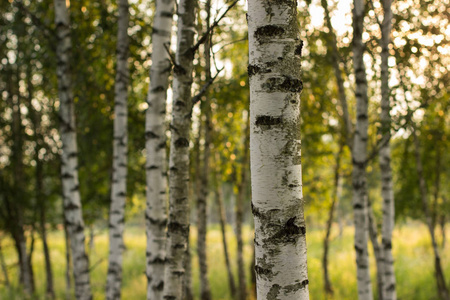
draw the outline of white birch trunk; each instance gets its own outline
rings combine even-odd
[[[304,201],[302,196],[300,122],[300,93],[302,89],[302,83],[300,78],[302,42],[299,38],[296,2],[276,2],[264,0],[250,0],[248,6],[249,47],[250,113],[250,146],[252,197],[252,208],[255,224],[255,247],[257,299],[291,299],[300,300],[309,299],[307,268],[305,225],[303,209]]]
[[[128,0],[120,0],[118,3],[119,17],[118,21],[117,44],[116,48],[117,58],[115,85],[114,129],[113,150],[113,167],[110,210],[109,221],[109,239],[110,243],[108,269],[106,291],[106,299],[112,300],[121,298],[122,269],[122,255],[124,247],[123,237],[126,196],[127,163],[128,141],[128,132],[127,127],[128,109],[127,104],[129,75],[128,56],[129,41],[127,32],[129,23]]]
[[[392,178],[390,144],[390,129],[391,125],[390,108],[389,68],[388,66],[390,38],[392,23],[392,15],[391,4],[392,0],[383,0],[382,3],[384,11],[384,17],[381,26],[381,30],[382,34],[381,43],[382,50],[381,55],[381,92],[382,96],[381,103],[381,125],[382,141],[388,140],[380,149],[380,166],[382,182],[383,213],[382,234],[382,241],[381,245],[384,259],[383,273],[383,300],[396,300],[396,283],[392,251],[392,232],[394,228],[394,221],[395,217],[393,183]]]
[[[162,299],[164,284],[164,274],[166,251],[166,237],[167,215],[166,211],[167,205],[167,195],[166,148],[166,129],[164,125],[166,113],[166,101],[168,82],[171,66],[169,56],[164,45],[170,48],[171,30],[173,21],[174,1],[157,0],[152,37],[152,63],[150,71],[150,83],[147,98],[146,124],[145,131],[147,156],[146,169],[146,229],[147,239],[146,262],[147,290],[147,299]]]
[[[373,299],[372,287],[369,268],[368,245],[368,210],[367,187],[366,169],[367,151],[368,129],[368,106],[367,83],[365,67],[363,59],[365,45],[362,40],[364,15],[365,7],[364,0],[354,0],[353,17],[353,61],[355,73],[356,88],[355,95],[357,103],[356,124],[353,146],[352,157],[353,169],[352,173],[353,199],[355,234],[354,245],[356,252],[358,296],[359,300],[369,300]]]
[[[207,250],[206,235],[207,237],[207,201],[210,187],[209,184],[209,171],[210,145],[212,141],[211,132],[212,127],[211,120],[211,112],[209,95],[208,91],[205,90],[204,99],[201,103],[201,113],[205,116],[204,127],[204,140],[203,163],[201,167],[198,164],[199,180],[199,190],[197,204],[197,229],[198,233],[197,238],[197,249],[199,266],[200,284],[200,300],[211,300],[211,293],[208,275]],[[205,82],[209,82],[211,78],[211,66],[210,47],[209,36],[204,44],[205,66]],[[206,25],[206,32],[209,28],[210,9],[211,4],[210,0],[207,0],[206,7],[207,14]],[[202,130],[200,125],[199,133],[199,137],[201,137]]]
[[[79,188],[76,130],[72,88],[71,70],[70,66],[71,62],[71,33],[68,10],[65,0],[54,0],[55,12],[55,20],[57,39],[57,69],[59,104],[60,126],[60,134],[62,142],[62,168],[61,166],[64,210],[64,217],[67,224],[68,232],[72,249],[73,267],[75,282],[75,294],[77,298],[83,300],[92,298],[90,283],[89,268],[89,262],[85,250],[85,242],[84,225]]]
[[[195,9],[197,5],[196,0],[180,0],[178,10],[177,52],[175,59],[173,86],[173,99],[171,129],[171,138],[169,168],[169,216],[167,236],[167,249],[166,266],[164,280],[164,299],[181,300],[183,295],[183,279],[185,272],[184,261],[189,235],[189,202],[188,198],[189,192],[189,136],[191,124],[192,103],[191,88],[192,84],[193,60],[194,54],[191,48],[194,42],[195,28]]]

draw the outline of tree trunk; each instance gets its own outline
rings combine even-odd
[[[191,257],[190,242],[188,238],[186,253],[184,263],[185,273],[183,285],[183,300],[193,300],[194,298],[192,292],[192,262]]]
[[[10,287],[10,282],[8,273],[7,266],[4,259],[1,242],[1,238],[0,240],[0,264],[1,266],[4,279],[3,281],[5,286],[9,289]]]
[[[31,74],[27,74],[27,82],[29,97],[29,114],[33,125],[35,146],[34,157],[36,163],[35,172],[35,183],[36,201],[39,212],[39,230],[43,246],[43,250],[45,262],[46,282],[46,296],[51,299],[55,299],[54,285],[53,280],[53,274],[51,266],[50,253],[47,239],[46,222],[46,204],[44,192],[44,185],[43,181],[44,179],[43,162],[39,155],[42,145],[43,140],[42,133],[42,129],[40,125],[41,121],[41,114],[34,107],[32,103],[33,95],[32,89]]]
[[[150,71],[150,83],[147,96],[147,104],[145,132],[147,157],[146,166],[146,183],[147,187],[146,198],[146,227],[147,241],[146,260],[147,292],[147,299],[162,299],[164,284],[164,274],[166,258],[166,237],[167,215],[166,211],[167,205],[167,191],[166,146],[166,130],[165,125],[167,88],[169,84],[168,80],[171,68],[170,59],[165,47],[170,48],[174,8],[174,0],[157,0],[152,37],[152,63]]]
[[[70,239],[66,223],[64,219],[64,226],[65,246],[66,254],[65,252],[66,264],[65,278],[66,284],[66,299],[68,300],[72,298],[71,293],[71,285],[72,287],[71,278],[71,254]]]
[[[23,207],[21,207],[25,201],[23,183],[25,179],[23,159],[23,137],[22,118],[20,106],[21,106],[21,97],[17,94],[14,101],[14,97],[7,97],[10,101],[12,112],[12,125],[13,141],[11,163],[12,161],[14,172],[13,178],[14,190],[14,200],[7,202],[10,219],[11,224],[9,224],[12,237],[14,240],[19,259],[19,281],[23,286],[25,294],[30,295],[33,293],[33,286],[31,272],[28,261],[25,232],[24,231],[24,227]],[[9,91],[12,96],[12,86],[10,81]],[[19,74],[17,74],[17,80],[19,80]]]
[[[207,201],[209,189],[209,166],[211,135],[211,114],[210,101],[208,97],[208,91],[206,90],[204,94],[204,99],[201,103],[201,112],[205,117],[203,163],[202,167],[197,166],[199,174],[199,179],[198,183],[200,184],[197,202],[197,228],[198,232],[197,239],[197,249],[199,266],[200,284],[200,300],[211,300],[211,293],[208,275],[207,254],[206,247],[207,225]],[[209,82],[211,75],[210,38],[209,34],[204,44],[205,72],[205,82]],[[206,32],[209,32],[210,26],[209,18],[210,20],[211,0],[206,1],[205,9],[207,13],[206,22]],[[199,137],[201,136],[201,132],[199,129]],[[201,117],[199,122],[202,122]]]
[[[299,38],[299,29],[297,23],[297,2],[273,2],[258,0],[250,0],[248,6],[249,46],[250,114],[250,146],[252,197],[252,209],[255,225],[255,246],[257,285],[257,299],[293,299],[300,300],[309,299],[307,268],[305,225],[303,208],[304,202],[302,195],[300,140],[300,93],[302,89],[301,74],[301,54],[302,42]]]
[[[368,204],[369,205],[368,209],[369,219],[369,235],[370,239],[373,249],[376,262],[377,270],[377,282],[378,300],[384,300],[385,298],[383,288],[385,285],[385,280],[384,276],[385,272],[384,267],[384,253],[381,245],[378,240],[378,232],[375,217],[372,210],[370,200]]]
[[[446,228],[445,230],[446,224],[446,215],[445,213],[441,215],[440,222],[441,233],[442,239],[441,248],[444,249],[446,244]],[[447,200],[445,196],[443,196],[443,207],[446,207],[446,202]]]
[[[188,193],[189,185],[189,136],[191,124],[192,102],[191,91],[194,53],[191,48],[194,42],[195,28],[195,8],[197,4],[195,0],[181,0],[178,7],[178,18],[177,51],[175,61],[173,84],[173,99],[171,127],[171,141],[169,165],[169,205],[169,218],[167,234],[167,256],[164,283],[164,298],[175,300],[181,300],[183,295],[184,261],[189,235],[190,215]]]
[[[433,226],[432,225],[432,217],[429,208],[427,199],[428,195],[425,179],[423,172],[422,160],[420,156],[419,142],[415,128],[413,128],[413,135],[414,141],[416,162],[416,166],[419,182],[419,186],[421,194],[422,209],[423,209],[425,216],[426,222],[431,238],[434,255],[435,274],[437,285],[438,293],[441,300],[450,300],[450,294],[448,288],[447,288],[443,270],[441,264],[441,260],[439,251],[437,245]]]
[[[236,300],[236,288],[231,266],[228,250],[228,246],[226,236],[226,224],[227,224],[225,211],[223,201],[223,196],[221,188],[222,183],[219,163],[220,161],[220,157],[218,151],[215,154],[216,179],[216,183],[215,196],[217,202],[218,208],[218,213],[219,217],[222,236],[222,241],[224,253],[225,262],[227,270],[228,280],[230,290],[231,298]]]
[[[381,103],[381,126],[382,140],[388,140],[380,149],[380,166],[382,182],[383,211],[382,238],[381,249],[383,257],[383,292],[382,296],[383,300],[396,300],[396,283],[394,265],[394,261],[392,253],[392,232],[394,228],[395,218],[395,210],[393,186],[391,164],[390,141],[390,130],[391,126],[390,107],[389,69],[388,63],[389,55],[389,46],[391,42],[390,36],[392,25],[392,15],[391,4],[392,0],[383,0],[382,2],[384,13],[384,17],[381,26],[382,37],[381,40],[381,60],[381,92],[382,96]]]
[[[75,117],[72,88],[71,69],[71,31],[69,21],[69,15],[65,0],[54,0],[55,12],[55,20],[57,40],[57,69],[60,122],[60,135],[62,142],[62,168],[61,168],[63,192],[64,214],[71,243],[73,263],[73,269],[75,281],[75,295],[79,300],[92,299],[89,270],[89,261],[85,249],[85,240],[84,225],[79,187],[78,170],[78,158],[77,141]]]
[[[27,261],[28,267],[30,274],[30,278],[32,289],[32,293],[35,293],[36,288],[35,285],[35,281],[34,272],[32,264],[32,257],[34,253],[35,239],[34,232],[34,228],[32,228],[31,232],[30,249],[27,255]]]
[[[354,247],[356,251],[358,296],[359,300],[372,300],[373,296],[372,289],[369,266],[368,247],[368,211],[366,170],[368,130],[368,102],[366,73],[363,58],[365,46],[362,39],[364,27],[363,23],[365,12],[364,0],[354,0],[353,17],[353,61],[356,85],[355,96],[357,104],[356,125],[353,144],[352,159],[353,169],[352,174],[353,196],[354,223],[355,229]]]
[[[329,240],[331,232],[331,228],[333,223],[335,209],[340,197],[339,189],[340,181],[340,164],[343,147],[341,144],[339,151],[336,157],[336,163],[334,171],[334,186],[333,197],[332,202],[330,207],[328,219],[326,225],[326,232],[324,240],[324,248],[322,262],[324,277],[324,287],[325,293],[332,295],[333,294],[333,290],[330,278],[329,279],[328,264],[328,260]]]
[[[119,16],[118,20],[117,43],[116,47],[117,59],[115,86],[114,126],[113,157],[113,166],[110,210],[109,219],[109,239],[110,243],[108,267],[106,290],[106,299],[112,300],[121,298],[122,273],[122,267],[124,244],[123,238],[126,196],[128,137],[127,123],[128,115],[128,84],[129,78],[128,55],[129,42],[128,35],[129,19],[128,4],[128,0],[120,0],[118,3]]]
[[[237,249],[238,280],[238,300],[244,300],[247,298],[246,279],[245,272],[244,249],[244,245],[242,236],[243,214],[243,209],[244,201],[247,193],[247,182],[248,178],[247,173],[247,169],[249,165],[249,147],[250,139],[249,135],[250,133],[249,124],[249,120],[246,121],[247,124],[245,128],[244,139],[244,149],[240,180],[238,184],[238,193],[236,199],[236,227]]]
[[[348,146],[352,151],[353,140],[352,142],[353,129],[353,125],[349,115],[347,100],[346,94],[345,93],[344,80],[342,76],[342,72],[339,66],[339,64],[342,60],[339,54],[336,37],[334,30],[332,26],[331,21],[327,0],[321,0],[321,4],[324,9],[325,15],[326,24],[329,31],[330,38],[327,40],[329,49],[331,48],[332,65],[335,73],[336,81],[338,89],[340,103],[341,103],[343,125],[345,134],[345,141]]]

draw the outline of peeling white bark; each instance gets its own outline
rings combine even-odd
[[[353,61],[356,85],[355,96],[357,104],[356,123],[353,145],[352,157],[353,169],[352,174],[354,219],[355,233],[354,245],[356,252],[358,296],[359,300],[373,300],[372,287],[369,268],[368,245],[368,209],[366,167],[367,153],[368,127],[368,102],[366,73],[363,58],[365,45],[362,40],[364,15],[364,0],[354,0],[353,17]]]
[[[306,254],[306,243],[302,193],[300,139],[300,94],[302,87],[300,76],[302,43],[299,38],[296,2],[276,2],[265,0],[250,0],[248,11],[249,41],[250,119],[250,155],[251,159],[252,207],[255,223],[255,245],[257,298],[270,300],[279,299],[309,299]]]
[[[392,232],[394,228],[395,211],[394,206],[394,197],[392,175],[391,164],[390,141],[390,129],[391,125],[390,108],[389,68],[388,64],[389,54],[390,37],[392,25],[392,15],[391,4],[392,0],[383,0],[382,2],[384,13],[384,17],[381,26],[381,34],[382,32],[381,45],[382,49],[381,56],[381,92],[382,96],[381,103],[381,125],[382,141],[388,140],[380,149],[380,163],[383,206],[382,241],[381,245],[384,259],[383,262],[383,283],[382,300],[397,300],[396,289],[396,283],[394,265],[394,261],[392,253]]]
[[[174,8],[174,0],[157,0],[152,37],[152,63],[150,71],[150,83],[147,97],[146,126],[145,130],[147,155],[146,170],[147,189],[146,196],[146,231],[147,235],[146,272],[148,282],[147,289],[147,299],[162,299],[164,284],[164,277],[166,249],[167,201],[167,192],[166,147],[166,129],[164,124],[166,113],[166,103],[168,82],[171,66],[169,56],[165,48],[170,46]]]
[[[111,197],[110,213],[109,220],[109,239],[110,243],[108,269],[106,291],[106,299],[112,300],[121,298],[122,269],[122,255],[124,247],[123,237],[126,196],[128,137],[127,123],[128,113],[127,101],[129,76],[128,57],[129,40],[127,31],[129,21],[128,0],[120,0],[118,4],[119,14],[117,40],[117,60],[115,86],[114,129],[113,152],[113,167]]]
[[[73,269],[75,281],[75,292],[76,298],[81,300],[92,299],[90,284],[89,267],[89,263],[85,248],[85,242],[84,225],[79,188],[78,169],[78,160],[76,128],[73,99],[70,63],[71,57],[71,34],[69,15],[65,0],[54,0],[55,12],[55,20],[57,40],[57,66],[58,92],[60,104],[59,112],[60,118],[60,134],[62,142],[62,156],[61,160],[62,164],[61,170],[63,194],[64,214],[70,240],[73,262]]]
[[[167,234],[166,261],[163,298],[173,300],[181,300],[183,295],[183,280],[185,273],[184,262],[189,234],[189,202],[188,198],[189,192],[189,136],[191,124],[192,102],[191,91],[194,53],[191,49],[194,43],[195,27],[195,9],[197,5],[196,0],[180,0],[178,8],[177,52],[175,59],[173,86],[173,99],[171,127],[171,137],[169,165],[169,217]]]

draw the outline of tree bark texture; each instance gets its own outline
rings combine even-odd
[[[212,127],[211,120],[211,115],[210,100],[208,94],[208,90],[206,90],[204,94],[204,99],[201,103],[201,114],[205,117],[204,126],[204,139],[203,162],[202,167],[198,166],[199,176],[200,177],[198,183],[200,184],[197,202],[197,228],[198,232],[197,239],[197,249],[199,266],[200,284],[200,300],[211,300],[211,293],[208,275],[207,252],[206,246],[207,228],[207,205],[208,193],[210,188],[209,183],[209,174],[210,170],[209,166],[210,152],[210,146],[212,141],[211,132]],[[209,82],[211,78],[211,59],[210,52],[211,48],[209,35],[204,44],[205,74],[205,82]],[[207,15],[205,22],[206,24],[206,32],[209,32],[210,25],[209,18],[210,20],[211,0],[207,0],[206,3],[205,8]],[[201,130],[199,130],[199,136],[201,136]],[[199,122],[202,122],[201,117]]]
[[[84,223],[82,215],[82,211],[79,187],[78,168],[78,156],[76,130],[71,73],[71,33],[68,10],[65,0],[54,0],[55,12],[55,20],[57,40],[57,69],[60,125],[60,135],[62,142],[62,164],[61,171],[63,191],[64,216],[71,242],[73,265],[73,269],[75,281],[75,294],[78,300],[92,299],[89,270],[89,261],[85,249],[85,244]]]
[[[383,290],[385,278],[384,277],[384,253],[381,245],[378,240],[378,233],[376,221],[372,209],[370,201],[369,202],[368,212],[369,216],[369,237],[372,245],[375,258],[376,262],[377,272],[377,282],[378,300],[384,300],[384,292]]]
[[[194,53],[191,48],[194,42],[195,28],[195,9],[197,5],[196,0],[181,0],[178,6],[178,17],[177,50],[174,69],[173,88],[173,99],[171,127],[171,142],[169,164],[169,217],[167,235],[167,256],[164,280],[164,299],[181,300],[183,295],[184,260],[189,234],[190,217],[189,202],[189,136],[191,124],[192,102],[191,88],[192,84],[193,61]]]
[[[428,203],[428,193],[425,178],[423,172],[423,167],[422,160],[420,154],[420,146],[415,127],[413,130],[413,137],[414,141],[416,162],[416,166],[419,182],[419,187],[421,195],[422,208],[424,212],[425,216],[426,224],[428,228],[431,238],[432,245],[434,256],[435,274],[438,292],[438,294],[441,300],[450,300],[450,294],[448,289],[446,285],[446,281],[442,267],[440,255],[435,236],[434,229],[432,223],[432,218]]]
[[[341,144],[339,151],[336,157],[336,163],[334,171],[334,183],[333,198],[330,207],[328,219],[326,225],[326,232],[323,247],[324,247],[323,254],[322,262],[324,279],[324,287],[325,293],[333,295],[333,290],[330,278],[329,279],[328,262],[328,255],[330,235],[337,203],[338,203],[340,196],[340,164],[343,148]]]
[[[113,164],[112,177],[111,200],[109,216],[109,240],[110,244],[108,266],[106,290],[106,299],[112,300],[121,298],[122,269],[123,253],[124,245],[123,238],[126,195],[127,165],[128,139],[127,121],[128,117],[128,86],[129,78],[128,55],[129,41],[127,32],[129,24],[128,0],[119,0],[118,5],[119,14],[116,51],[117,55],[117,59],[115,85],[115,94],[113,144]]]
[[[394,261],[392,253],[392,232],[394,228],[395,218],[395,211],[394,198],[391,163],[390,140],[391,121],[390,110],[389,65],[388,67],[389,51],[389,46],[391,42],[392,14],[391,6],[392,0],[383,0],[382,4],[384,12],[384,17],[381,26],[381,31],[382,35],[381,40],[381,60],[381,92],[382,96],[381,101],[381,126],[382,140],[387,140],[380,149],[380,163],[383,206],[382,240],[381,247],[383,258],[383,289],[382,300],[396,300],[396,283],[394,267]]]
[[[250,136],[249,138],[250,131],[249,124],[249,120],[247,120],[247,124],[245,128],[244,139],[244,149],[242,165],[240,177],[237,188],[238,192],[236,199],[236,227],[237,249],[238,280],[238,299],[243,300],[247,299],[246,278],[245,270],[244,251],[244,244],[242,236],[242,231],[244,206],[244,202],[247,192],[247,184],[248,180],[247,169],[249,165],[249,150]]]
[[[230,260],[229,256],[227,239],[226,236],[226,224],[227,224],[225,211],[223,201],[223,196],[221,182],[222,184],[220,169],[219,165],[220,160],[220,156],[218,152],[215,153],[216,181],[215,198],[216,198],[221,231],[222,235],[222,241],[224,253],[224,257],[227,271],[229,287],[232,299],[235,299],[236,295],[236,288]]]
[[[164,284],[164,276],[166,257],[166,250],[167,202],[167,184],[166,153],[166,131],[165,124],[167,92],[171,67],[169,55],[165,48],[169,49],[172,30],[174,7],[174,0],[157,0],[152,37],[152,64],[150,70],[150,83],[147,98],[147,104],[145,132],[147,157],[146,166],[146,183],[147,187],[146,198],[146,231],[147,235],[146,272],[148,282],[147,289],[147,299],[162,299]]]
[[[257,286],[257,299],[293,299],[300,300],[309,299],[306,248],[306,230],[303,211],[304,201],[302,195],[300,121],[300,93],[302,89],[301,72],[301,56],[302,42],[299,38],[296,2],[276,2],[264,0],[250,0],[248,4],[249,50],[249,64],[248,68],[250,85],[250,146],[252,197],[252,209],[255,225],[255,246]]]
[[[353,61],[356,85],[355,93],[356,103],[356,125],[353,144],[352,159],[353,168],[352,175],[353,197],[354,224],[355,230],[354,247],[356,251],[357,281],[359,300],[372,300],[373,297],[369,266],[368,245],[368,209],[366,163],[367,157],[368,123],[368,101],[366,72],[363,58],[365,46],[362,39],[364,27],[363,23],[365,12],[365,7],[364,0],[354,0],[353,15]]]

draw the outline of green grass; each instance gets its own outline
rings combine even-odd
[[[416,223],[401,227],[394,232],[394,251],[398,298],[411,300],[418,299],[428,300],[437,299],[436,286],[433,267],[433,256],[430,245],[430,239],[425,226]],[[357,299],[353,239],[353,229],[349,227],[344,230],[342,237],[337,237],[337,230],[333,231],[330,249],[330,274],[335,292],[334,297],[326,297],[323,292],[323,283],[321,262],[323,231],[311,229],[307,234],[308,252],[309,287],[312,300],[333,299]],[[145,299],[146,294],[145,261],[145,236],[143,227],[126,228],[125,241],[127,249],[124,254],[123,284],[122,299]],[[211,226],[208,232],[208,256],[210,285],[214,299],[230,299],[219,226]],[[108,246],[107,231],[98,234],[95,239],[95,247],[89,255],[92,267],[91,278],[94,299],[104,299],[104,287],[106,279]],[[64,237],[62,232],[56,231],[50,234],[49,239],[57,299],[65,299],[65,258]],[[44,299],[45,281],[44,261],[41,242],[37,241],[33,261],[37,291],[36,299]],[[5,237],[2,244],[4,257],[9,268],[10,280],[17,286],[17,268],[13,266],[18,261],[11,241]],[[193,274],[193,291],[197,299],[199,294],[198,265],[196,254],[196,228],[192,228],[191,242]],[[250,262],[252,258],[252,233],[248,227],[244,230],[245,249],[244,256],[248,281],[250,285]],[[228,227],[227,235],[233,268],[236,276],[236,241],[231,227]],[[9,291],[0,284],[0,299],[24,299],[18,287],[14,287]],[[447,276],[447,284],[450,276],[450,245],[447,241],[446,249],[441,249],[443,266]],[[373,281],[375,284],[375,263],[372,257],[371,267]],[[0,273],[0,283],[4,279]]]

